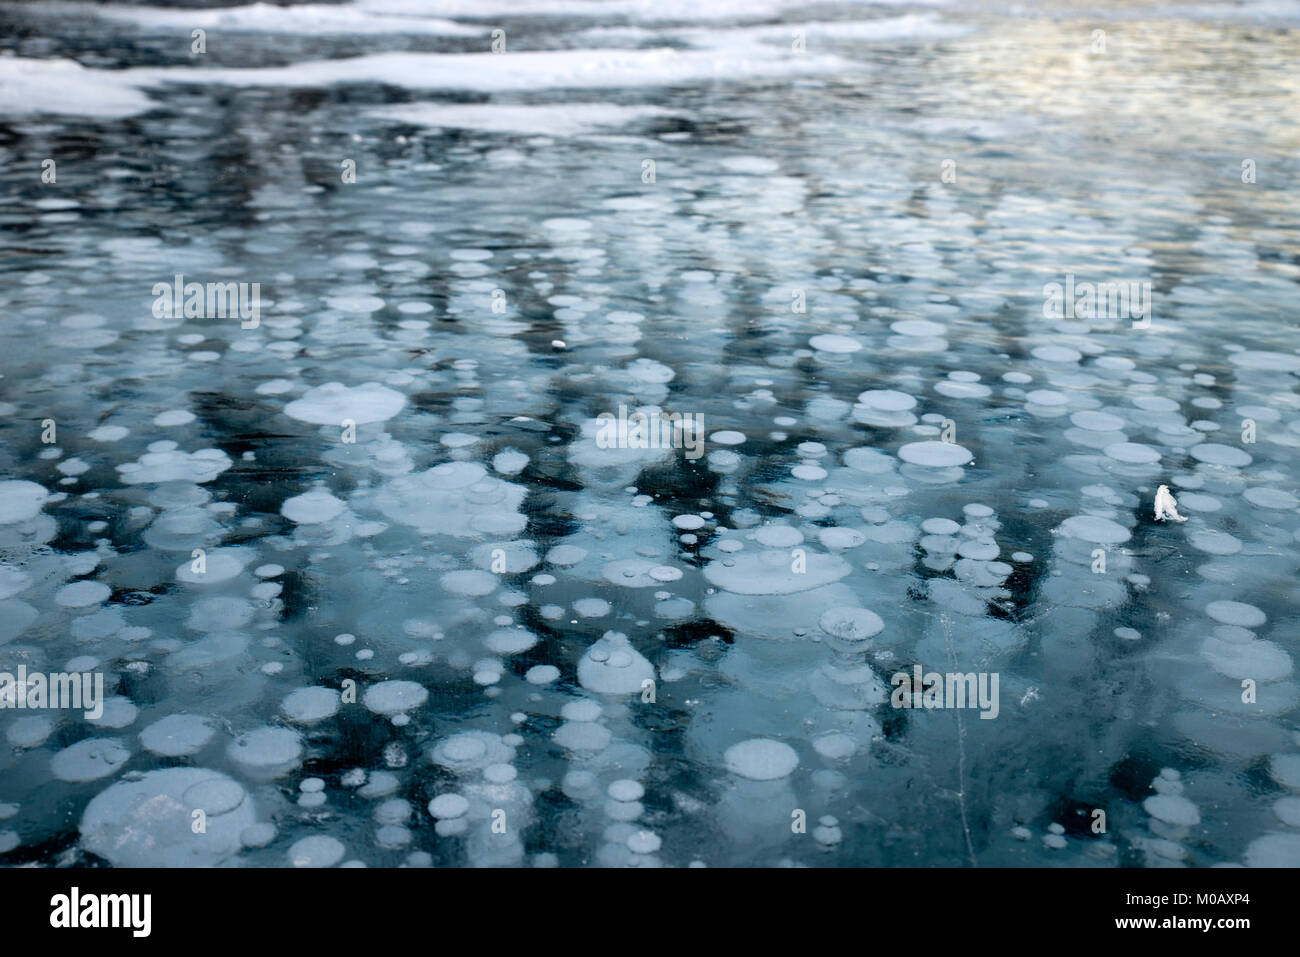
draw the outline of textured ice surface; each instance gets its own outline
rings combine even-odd
[[[85,850],[121,867],[215,866],[240,851],[240,834],[257,820],[252,801],[237,782],[214,770],[194,768],[171,768],[148,772],[134,781],[119,781],[99,793],[88,803],[79,824]],[[194,840],[192,826],[194,810],[204,810],[206,818],[203,840]]]
[[[633,0],[362,0],[350,3],[192,9],[73,3],[1,5],[12,55],[0,56],[0,105],[6,124],[0,300],[0,673],[102,672],[104,711],[0,709],[0,864],[319,866],[624,865],[1194,866],[1295,864],[1300,781],[1294,605],[1300,556],[1300,359],[1294,325],[1297,252],[1285,168],[1261,161],[1258,183],[1242,182],[1224,144],[1277,157],[1298,139],[1290,100],[1299,17],[1275,3],[1039,5],[1008,14],[992,5]],[[261,284],[260,320],[155,313],[150,290],[185,280]],[[1047,316],[1043,285],[1076,281],[1152,282],[1152,325],[1084,309]],[[915,670],[999,677],[998,715],[891,701]],[[600,431],[626,416],[698,416],[699,448]],[[1105,58],[1084,54],[1083,21],[1160,44],[1113,42]],[[1151,519],[1159,486],[1176,496],[1186,524]],[[1100,835],[1069,815],[1099,805],[1109,814]],[[206,55],[187,52],[193,28],[209,30]],[[491,52],[497,20],[507,29],[505,56]]]

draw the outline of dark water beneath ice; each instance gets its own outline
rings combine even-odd
[[[0,271],[0,468],[0,506],[0,672],[98,671],[111,698],[98,722],[70,710],[0,710],[0,849],[8,863],[146,864],[931,865],[1143,866],[1300,863],[1300,734],[1295,677],[1300,237],[1296,234],[1298,5],[821,6],[551,5],[523,10],[375,2],[366,8],[236,14],[9,4],[0,13]],[[890,677],[914,669],[998,676],[998,712],[893,707]],[[597,417],[622,407],[690,414],[703,422],[704,450],[600,447]],[[186,281],[260,284],[258,322],[155,314],[154,284]],[[1047,283],[1149,283],[1150,317],[1044,314]],[[1152,520],[1158,486],[1170,486],[1186,523]],[[190,25],[206,29],[207,53],[190,55]],[[499,26],[508,52],[487,53]]]

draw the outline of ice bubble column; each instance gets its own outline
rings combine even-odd
[[[859,608],[833,608],[821,616],[818,627],[829,637],[826,642],[831,652],[831,660],[810,676],[810,685],[817,700],[827,707],[845,711],[862,711],[882,705],[887,697],[884,684],[866,660],[872,638],[884,630],[884,621],[872,611]]]
[[[1120,548],[1132,538],[1131,530],[1116,519],[1122,516],[1112,511],[1111,517],[1089,511],[1065,519],[1055,531],[1047,577],[1039,590],[1039,602],[1046,608],[1039,615],[1046,670],[1067,680],[1072,675],[1086,673],[1097,652],[1090,636],[1097,624],[1099,613],[1122,606],[1129,597],[1123,577],[1132,564]]]
[[[431,750],[429,756],[433,762],[456,774],[460,780],[459,791],[442,792],[429,803],[429,813],[437,819],[436,829],[440,836],[464,835],[466,855],[471,866],[517,866],[524,859],[523,832],[533,820],[532,793],[519,779],[514,763],[516,749],[501,736],[484,730],[470,730],[457,733],[441,740]]]
[[[1178,771],[1166,767],[1151,783],[1157,793],[1143,800],[1143,808],[1149,816],[1147,824],[1149,835],[1138,836],[1132,843],[1143,851],[1147,867],[1185,867],[1188,850],[1184,844],[1192,833],[1192,829],[1201,824],[1201,816],[1197,806],[1184,796],[1184,786]]]
[[[738,845],[761,852],[781,845],[793,838],[792,813],[801,806],[789,779],[799,764],[798,753],[784,742],[760,738],[739,742],[728,748],[723,757],[723,762],[729,773],[725,788],[715,808],[715,819],[719,827]]]

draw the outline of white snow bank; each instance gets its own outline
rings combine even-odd
[[[500,133],[518,133],[557,136],[577,135],[606,127],[615,127],[656,116],[669,115],[670,111],[648,106],[623,106],[606,103],[569,103],[558,105],[470,104],[422,103],[380,107],[370,110],[370,115],[399,122],[434,128],[466,129]]]
[[[303,62],[275,68],[135,68],[124,72],[123,81],[140,85],[178,83],[307,88],[343,83],[380,83],[409,89],[481,91],[649,87],[690,84],[705,81],[738,82],[754,77],[775,77],[837,72],[851,68],[849,61],[826,55],[780,53],[769,47],[743,43],[737,47],[692,51],[664,49],[638,50],[598,49],[518,52],[502,55],[489,53],[446,54],[394,52],[339,59]]]
[[[4,6],[28,12],[79,17],[91,16],[129,24],[142,30],[163,31],[181,31],[187,37],[194,28],[235,32],[260,32],[305,35],[414,34],[488,37],[489,28],[455,23],[447,19],[419,15],[424,10],[412,8],[410,16],[390,15],[378,9],[367,9],[353,5],[305,4],[286,7],[265,3],[209,9],[180,9],[146,6],[109,6],[101,4],[51,2],[38,5]]]
[[[12,117],[16,115],[50,113],[116,118],[132,116],[148,111],[152,106],[150,98],[135,87],[122,72],[86,68],[69,59],[33,59],[0,55],[0,114]]]

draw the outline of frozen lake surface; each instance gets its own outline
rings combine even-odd
[[[354,4],[195,10],[72,3],[0,5],[0,336],[0,673],[101,675],[100,712],[15,706],[31,685],[0,679],[0,862],[52,865],[435,866],[1300,866],[1300,714],[1297,683],[1300,179],[1300,3],[890,4],[648,0],[361,0]],[[971,676],[911,700],[903,683],[916,673]],[[258,297],[217,315],[208,283]],[[1154,519],[1160,485],[1186,521]]]

